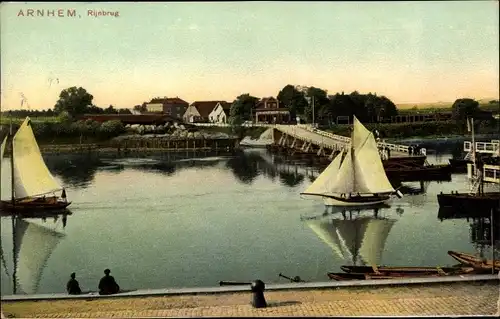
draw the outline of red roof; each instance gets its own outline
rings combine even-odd
[[[228,103],[225,101],[196,101],[191,104],[191,105],[195,107],[197,107],[196,108],[200,114],[200,116],[204,118],[208,118],[210,113],[212,112],[218,103]]]
[[[155,98],[151,99],[150,103],[155,103],[172,104],[188,104],[189,106],[189,103],[177,97],[173,98],[169,98],[163,97],[165,98]]]
[[[229,111],[232,105],[232,102],[227,102],[223,101],[222,100],[221,105],[224,111]]]

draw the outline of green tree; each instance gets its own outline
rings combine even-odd
[[[78,115],[86,113],[88,110],[90,105],[92,105],[93,96],[87,92],[84,88],[80,87],[71,87],[61,91],[59,98],[54,107],[54,112],[58,114],[65,111],[72,117]]]
[[[288,84],[278,93],[277,98],[280,102],[282,106],[288,108],[293,119],[297,115],[303,115],[304,111],[308,104],[305,96],[305,92],[298,90],[295,86]]]
[[[301,92],[305,92],[306,97],[308,98],[309,102],[305,108],[304,114],[308,122],[312,122],[313,112],[313,100],[314,102],[314,109],[315,123],[318,116],[321,112],[322,108],[329,105],[330,101],[327,96],[327,91],[319,88],[313,87],[303,87]]]
[[[112,106],[114,105],[109,105],[109,107],[104,110],[104,113],[107,114],[116,114],[118,113],[116,109]]]
[[[248,94],[243,94],[238,96],[236,100],[232,103],[230,110],[230,117],[229,122],[233,125],[238,125],[244,122],[243,121],[251,119],[254,110],[258,100],[259,99]]]
[[[458,123],[463,124],[466,122],[467,117],[473,117],[478,114],[479,110],[479,103],[473,99],[467,98],[462,98],[455,101],[452,106],[452,116],[454,120]]]

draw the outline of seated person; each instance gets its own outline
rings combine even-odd
[[[74,272],[70,274],[71,279],[68,282],[66,288],[68,294],[75,295],[81,294],[81,290],[78,282],[75,278],[76,276]]]
[[[118,293],[120,289],[119,285],[116,282],[113,276],[109,276],[110,272],[109,268],[104,270],[105,276],[101,278],[101,279],[98,286],[100,296],[101,295],[108,295]]]

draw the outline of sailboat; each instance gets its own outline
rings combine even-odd
[[[306,190],[300,194],[303,195],[322,196],[325,205],[338,206],[360,206],[375,205],[388,202],[393,194],[402,198],[401,192],[395,190],[387,178],[373,133],[366,129],[360,121],[354,116],[353,127],[350,146],[338,154],[330,164]]]
[[[66,198],[66,190],[56,181],[47,167],[43,159],[31,126],[31,121],[28,116],[13,136],[11,131],[9,139],[5,138],[1,146],[1,153],[2,159],[8,140],[12,144],[10,160],[11,168],[11,200],[0,200],[0,209],[4,210],[25,211],[32,211],[62,209],[71,204]],[[55,195],[61,190],[61,198]],[[51,193],[53,196],[46,196]]]

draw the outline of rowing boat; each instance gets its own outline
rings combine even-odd
[[[374,266],[376,267],[368,266],[341,266],[340,268],[347,273],[376,273],[377,271],[381,273],[402,273],[407,274],[430,273],[437,273],[442,271],[446,273],[461,271],[463,271],[463,266],[459,267],[412,267],[404,266],[400,267],[396,266]]]
[[[493,260],[482,259],[471,254],[464,253],[453,251],[448,251],[448,254],[455,259],[461,263],[465,265],[469,265],[475,268],[484,269],[489,269],[491,270],[493,266]],[[500,269],[500,260],[495,260],[495,261],[494,265],[495,269]]]
[[[330,273],[326,273],[330,279],[339,281],[350,280],[373,280],[392,279],[411,278],[420,277],[418,278],[427,277],[436,277],[441,275],[436,273],[432,274],[432,273],[409,274],[397,273],[379,273],[381,274],[373,273]]]

